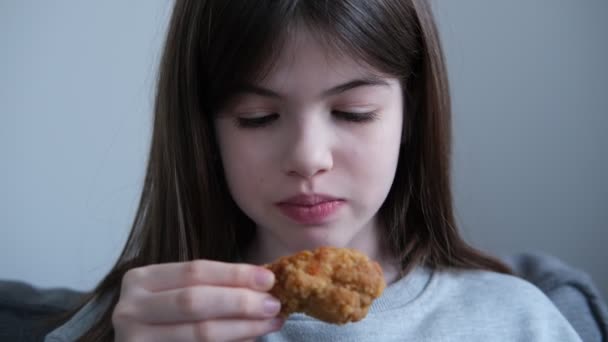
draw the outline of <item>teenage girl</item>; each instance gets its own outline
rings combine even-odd
[[[127,243],[115,266],[64,324],[47,336],[46,341],[231,341],[236,340],[293,341],[580,341],[568,322],[537,288],[513,276],[503,263],[469,246],[459,235],[454,219],[450,179],[450,102],[445,62],[428,0],[176,0],[159,71],[151,147],[141,200]],[[382,264],[388,286],[364,320],[342,326],[330,325],[298,313],[285,320],[276,318],[281,304],[268,293],[274,282],[273,274],[259,266],[281,256],[324,245],[355,248]]]

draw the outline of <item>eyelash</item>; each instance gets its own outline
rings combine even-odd
[[[258,128],[266,126],[270,124],[280,116],[276,112],[268,115],[260,117],[252,118],[237,118],[237,126],[243,128]],[[377,112],[357,113],[338,111],[333,111],[332,113],[342,119],[350,122],[357,123],[364,123],[372,121],[377,119]]]
[[[238,127],[245,128],[256,128],[265,126],[269,124],[274,120],[278,118],[278,114],[274,113],[272,113],[272,114],[260,117],[252,118],[237,118],[237,123]]]

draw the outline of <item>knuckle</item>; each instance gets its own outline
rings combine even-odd
[[[128,306],[119,303],[115,307],[112,313],[111,317],[111,321],[114,327],[121,327],[123,326],[134,318],[134,313]]]
[[[244,265],[236,265],[233,269],[232,276],[232,280],[235,284],[246,285],[253,285],[251,272],[250,268]]]
[[[185,274],[185,278],[189,283],[193,284],[204,283],[205,276],[204,271],[206,262],[203,260],[195,260],[187,263],[184,270]]]
[[[239,312],[248,316],[250,316],[254,314],[256,310],[255,311],[255,307],[253,304],[253,300],[250,295],[245,294],[241,294],[243,295],[236,296],[236,307],[238,311]]]
[[[177,294],[177,304],[182,314],[188,317],[196,315],[197,311],[198,303],[198,297],[196,292],[192,289],[186,289]]]
[[[122,283],[124,287],[131,287],[136,285],[142,281],[146,272],[143,268],[135,268],[127,271],[123,276]]]
[[[212,341],[214,340],[214,336],[213,336],[211,323],[209,321],[205,321],[197,324],[196,323],[195,330],[195,337],[197,341]]]

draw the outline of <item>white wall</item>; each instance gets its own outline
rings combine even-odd
[[[171,2],[167,0],[92,1],[70,0],[36,1],[0,0],[0,180],[0,278],[24,279],[43,286],[67,286],[83,289],[91,288],[109,269],[120,251],[136,206],[143,176],[151,123],[151,112],[156,68]]]
[[[500,254],[528,251],[540,251],[556,255],[568,263],[588,271],[607,296],[608,292],[607,246],[608,240],[608,125],[608,22],[604,19],[608,11],[608,2],[601,0],[576,1],[566,0],[520,0],[498,1],[478,0],[442,1],[436,7],[444,40],[453,91],[455,147],[454,173],[456,203],[462,228],[469,240],[489,251]]]
[[[151,119],[151,108],[156,67],[171,0],[40,1],[4,0],[0,2],[0,278],[22,279],[41,286],[65,286],[88,290],[107,272],[123,246],[136,206],[145,165]],[[500,254],[532,250],[549,252],[590,273],[601,288],[608,294],[608,275],[605,271],[608,212],[608,158],[604,148],[608,146],[608,95],[608,42],[607,1],[512,0],[508,1],[462,0],[438,2],[436,7],[447,54],[453,91],[455,140],[454,185],[459,220],[468,239],[484,249]]]

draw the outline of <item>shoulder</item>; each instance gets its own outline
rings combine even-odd
[[[435,307],[446,320],[469,325],[474,324],[478,327],[492,327],[497,331],[502,331],[514,338],[539,341],[561,340],[570,341],[580,340],[573,328],[546,295],[534,285],[522,279],[515,276],[480,270],[471,270],[449,269],[434,272],[436,303]]]
[[[548,302],[547,297],[536,286],[521,278],[511,275],[482,270],[472,270],[450,269],[448,270],[438,271],[437,275],[449,291],[468,297],[481,297],[485,300],[493,298],[501,302],[508,297],[517,297],[528,302]]]
[[[514,312],[518,314],[541,314],[546,311],[553,312],[557,310],[545,294],[534,285],[523,279],[510,275],[480,270],[467,270],[451,269],[449,270],[439,271],[437,275],[441,290],[451,297],[474,305],[478,308],[499,309],[503,311]]]

